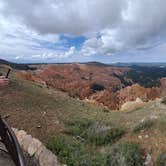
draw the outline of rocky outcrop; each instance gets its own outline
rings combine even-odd
[[[90,99],[89,97],[90,101],[95,101],[93,102],[97,104],[98,103],[102,106],[108,107],[109,108],[115,110],[119,108],[119,102],[117,94],[106,90],[99,92],[96,93],[91,96],[90,95]]]
[[[150,100],[156,100],[154,99],[159,98],[162,96],[161,91],[161,89],[156,87],[150,88],[146,88],[142,87],[138,84],[134,84],[134,85],[124,88],[115,93],[114,91],[114,93],[110,91],[106,90],[99,92],[96,93],[89,97],[90,101],[93,101],[94,104],[95,102],[114,110],[121,109],[121,107],[125,107],[125,108],[129,107],[130,104],[133,105],[136,100],[137,100],[134,107],[139,107],[139,105],[142,105],[138,100],[137,98],[144,102],[148,102]],[[127,109],[131,110],[130,109],[130,108]],[[132,107],[134,106],[130,106]],[[134,108],[131,108],[132,109]]]
[[[60,164],[57,159],[57,157],[42,144],[38,139],[34,138],[30,135],[29,135],[23,130],[18,130],[14,128],[13,129],[13,130],[19,142],[19,143],[24,151],[28,153],[30,157],[34,157],[37,161],[39,166],[60,166]]]
[[[139,98],[138,98],[134,101],[130,101],[125,103],[121,106],[120,111],[131,111],[142,108],[143,107],[147,104],[144,102]]]
[[[120,106],[129,101],[134,101],[138,98],[139,98],[143,101],[146,102],[150,100],[155,100],[153,99],[160,98],[162,96],[161,93],[161,89],[157,87],[149,88],[145,88],[139,85],[139,84],[135,84],[131,86],[129,86],[120,90],[118,94],[119,102],[119,104]]]

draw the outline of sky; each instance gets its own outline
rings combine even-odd
[[[4,59],[20,63],[38,63],[43,62],[47,63],[72,62],[78,62],[97,61],[106,63],[127,62],[166,62],[166,0],[0,0],[0,59]]]

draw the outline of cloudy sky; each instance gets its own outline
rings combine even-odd
[[[118,62],[166,62],[166,0],[0,0],[0,58],[18,62],[70,62],[99,61],[107,63]]]

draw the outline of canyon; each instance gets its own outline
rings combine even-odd
[[[34,65],[37,70],[31,71],[20,71],[18,74],[23,78],[27,80],[32,81],[44,86],[54,88],[68,93],[69,96],[95,104],[109,109],[116,110],[120,109],[123,104],[129,101],[134,101],[139,97],[143,102],[147,102],[151,100],[155,100],[157,98],[161,98],[164,94],[164,90],[166,87],[166,79],[164,78],[164,74],[166,77],[166,73],[163,73],[162,78],[159,74],[158,79],[154,78],[150,78],[150,80],[143,82],[144,78],[144,74],[148,73],[146,70],[141,73],[136,69],[136,70],[131,67],[123,66],[123,67],[107,65],[91,64],[65,64],[43,65]],[[135,78],[139,73],[139,78],[142,73],[142,82],[138,82]]]

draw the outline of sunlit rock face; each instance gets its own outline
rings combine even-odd
[[[146,102],[150,100],[155,100],[153,99],[160,98],[161,96],[161,89],[157,87],[147,88],[145,88],[141,86],[138,84],[134,84],[131,86],[129,86],[120,90],[118,95],[119,101],[119,105],[121,105],[129,101],[134,101],[139,97],[142,101]]]

